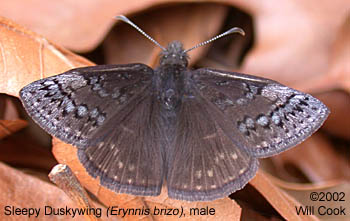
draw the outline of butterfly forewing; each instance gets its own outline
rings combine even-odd
[[[158,138],[161,130],[158,120],[159,105],[154,101],[151,88],[151,79],[154,71],[144,64],[129,64],[127,65],[105,65],[74,69],[62,74],[36,81],[23,88],[20,93],[22,100],[27,111],[36,122],[48,132],[66,142],[77,146],[79,158],[89,173],[94,177],[100,176],[102,184],[116,191],[141,195],[159,195],[163,178],[163,163],[161,145]]]
[[[150,84],[152,74],[153,70],[145,65],[141,64],[130,64],[128,65],[105,65],[73,69],[62,74],[36,81],[23,88],[20,92],[20,96],[27,111],[37,123],[51,134],[68,143],[78,146],[86,146],[89,136],[111,117],[112,113],[115,113],[130,102],[130,98],[136,96],[144,91],[146,86]]]
[[[218,124],[217,115],[211,113],[206,100],[197,93],[195,93],[189,98],[183,100],[178,114],[175,143],[169,158],[169,171],[167,177],[167,182],[169,196],[176,199],[194,201],[207,201],[212,200],[226,196],[235,191],[242,188],[256,173],[258,163],[256,159],[252,157],[242,149],[238,148],[223,131]]]
[[[225,132],[234,142],[239,144],[240,148],[246,149],[252,156],[259,157],[266,157],[274,155],[296,145],[304,140],[319,128],[327,117],[329,112],[324,104],[312,96],[287,87],[276,82],[268,79],[237,73],[223,71],[204,68],[195,71],[195,79],[196,85],[201,94],[209,100],[220,112],[224,114],[227,125],[232,125],[232,130],[225,130]]]

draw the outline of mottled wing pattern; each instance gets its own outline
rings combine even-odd
[[[158,121],[159,105],[154,101],[151,88],[151,79],[154,71],[144,64],[129,64],[127,65],[106,65],[73,69],[62,74],[36,81],[23,88],[20,93],[24,105],[27,111],[38,124],[55,137],[78,147],[78,155],[80,160],[89,173],[94,177],[100,176],[101,184],[117,192],[129,193],[139,195],[159,195],[163,179],[163,160],[161,148],[158,138],[161,131]]]
[[[131,64],[129,65],[119,65],[105,66],[105,65],[73,69],[61,74],[36,81],[24,87],[20,92],[20,96],[27,111],[38,124],[51,134],[60,139],[76,146],[85,146],[91,134],[111,116],[110,114],[116,112],[128,103],[131,97],[142,93],[150,83],[153,70],[145,65],[139,64]]]
[[[208,101],[193,90],[193,94],[187,98],[183,99],[177,118],[176,133],[175,144],[169,154],[167,181],[168,193],[170,197],[181,200],[196,201],[208,201],[224,197],[237,190],[242,188],[255,174],[258,167],[258,161],[242,149],[238,148],[223,131],[219,124],[223,120],[221,115],[218,116],[213,113]]]
[[[224,131],[239,147],[249,152],[252,156],[259,157],[268,157],[279,153],[300,143],[313,133],[321,126],[328,115],[329,111],[325,105],[317,99],[312,96],[282,85],[277,82],[268,79],[242,74],[204,68],[194,71],[194,78],[196,86],[202,95],[210,100],[225,117],[226,121],[226,128],[233,128]]]

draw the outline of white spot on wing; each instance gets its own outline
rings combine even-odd
[[[116,149],[113,154],[114,158],[116,156],[119,151],[120,150]]]
[[[44,81],[43,84],[46,85],[50,85],[55,84],[55,82],[51,80],[46,80],[48,81]]]
[[[216,133],[215,133],[208,135],[202,138],[204,139],[208,139],[215,138],[217,136]]]
[[[98,146],[98,149],[102,148],[102,147],[104,144],[104,142],[100,142]]]
[[[79,105],[77,108],[77,115],[81,117],[85,117],[83,116],[87,115],[88,111],[87,113],[87,107],[83,105]]]
[[[269,144],[265,141],[262,141],[261,144],[262,147],[267,147],[268,145]]]
[[[236,100],[236,103],[239,105],[243,105],[248,103],[248,100],[244,98],[240,98]]]
[[[129,171],[134,171],[135,169],[135,167],[132,163],[129,167]]]
[[[280,115],[279,117],[277,114],[278,113],[273,113],[272,117],[271,118],[274,123],[274,124],[278,125],[281,121]]]
[[[68,100],[66,106],[65,107],[65,111],[68,113],[72,112],[75,108],[75,106],[71,100]]]
[[[202,175],[202,171],[200,170],[199,170],[195,172],[195,176],[199,179],[200,179]]]
[[[126,130],[124,131],[128,132],[132,134],[134,134],[134,131],[128,128],[123,125],[120,126],[124,129],[122,130]]]
[[[218,156],[216,156],[215,155],[214,160],[217,165],[219,163],[219,159]]]
[[[77,137],[80,137],[82,133],[81,131],[77,130],[75,132]]]
[[[208,177],[213,177],[213,170],[211,169],[207,171]]]
[[[238,157],[236,153],[232,153],[231,156],[233,160],[236,160]]]
[[[267,126],[269,123],[268,118],[265,116],[264,115],[260,116],[257,120],[257,123],[262,126]]]

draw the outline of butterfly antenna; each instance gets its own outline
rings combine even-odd
[[[127,23],[133,27],[147,38],[162,49],[163,51],[167,50],[162,46],[155,40],[147,34],[140,28],[131,21],[126,17],[123,15],[118,15],[120,16],[116,16],[115,18],[123,21],[126,23]]]
[[[244,33],[243,29],[236,27],[234,27],[227,31],[208,40],[198,44],[191,48],[184,51],[186,53],[192,50],[207,44],[216,40],[230,34],[237,33],[241,34],[243,36],[245,35],[245,31]]]

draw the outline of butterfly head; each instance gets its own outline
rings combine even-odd
[[[188,56],[186,52],[184,51],[182,43],[181,43],[177,41],[173,41],[167,46],[166,50],[163,50],[161,54],[160,63],[160,65],[178,65],[185,68],[188,64]]]
[[[187,52],[188,52],[195,49],[199,47],[207,44],[213,41],[230,34],[235,33],[239,33],[243,35],[245,34],[243,30],[240,28],[234,27],[227,31],[208,40],[200,43],[191,48],[184,50],[182,45],[180,42],[176,41],[171,42],[166,49],[162,46],[155,40],[147,34],[141,29],[126,17],[124,15],[120,15],[115,17],[127,23],[133,27],[151,41],[162,49],[162,51],[160,61],[160,65],[163,66],[178,66],[184,68],[186,68],[188,64],[188,59]]]

